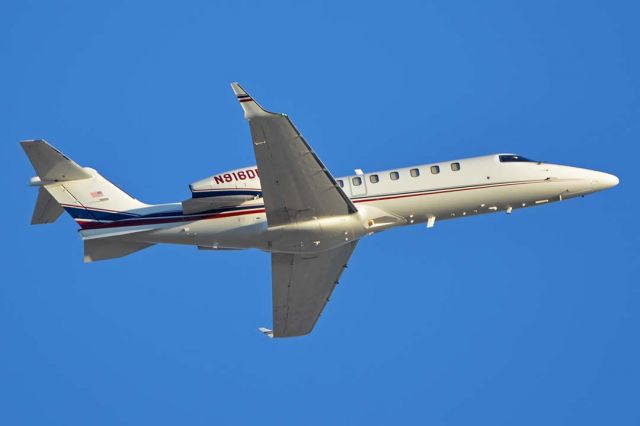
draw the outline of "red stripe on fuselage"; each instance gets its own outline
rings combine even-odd
[[[190,191],[193,192],[203,192],[222,191],[250,191],[248,190],[257,191],[261,191],[261,188],[240,188],[231,187],[227,188],[221,188],[201,189],[197,189]]]

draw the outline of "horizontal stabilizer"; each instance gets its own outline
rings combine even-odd
[[[34,169],[41,181],[45,182],[55,182],[86,179],[92,177],[92,175],[62,153],[43,140],[31,140],[20,142]]]
[[[31,221],[31,225],[38,224],[46,224],[55,222],[64,210],[45,188],[41,187],[39,190],[36,204]]]
[[[137,242],[124,240],[118,237],[108,237],[106,238],[92,239],[84,241],[84,262],[89,263],[95,261],[123,257],[153,245],[152,243]]]

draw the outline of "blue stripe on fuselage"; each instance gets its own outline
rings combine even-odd
[[[220,191],[216,190],[214,191],[210,191],[202,190],[204,191],[192,192],[192,198],[218,197],[225,196],[240,196],[245,195],[261,197],[262,196],[262,192],[258,190],[228,190]]]
[[[263,205],[254,205],[252,206],[242,206],[228,207],[208,210],[192,214],[184,214],[182,210],[173,210],[161,211],[147,214],[143,214],[127,212],[110,212],[78,207],[64,206],[64,209],[75,219],[81,219],[103,221],[108,222],[132,219],[151,219],[169,217],[183,217],[198,216],[206,214],[212,214],[251,209],[259,208],[263,208]]]
[[[86,219],[102,221],[113,221],[143,216],[138,214],[126,212],[112,212],[93,209],[78,207],[64,206],[65,211],[75,219]]]

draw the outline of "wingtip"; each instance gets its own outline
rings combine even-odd
[[[231,87],[239,102],[243,110],[246,119],[250,119],[257,116],[265,116],[271,114],[265,110],[244,90],[240,84],[236,82],[232,82]]]
[[[235,95],[236,94],[237,95],[246,94],[246,92],[238,82],[232,82],[231,85],[231,87]]]
[[[263,334],[270,338],[272,338],[274,337],[273,332],[272,330],[264,327],[259,327],[258,330]]]

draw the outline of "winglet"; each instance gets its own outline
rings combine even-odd
[[[260,116],[267,116],[271,114],[271,113],[263,109],[237,82],[232,82],[231,86],[244,112],[245,119],[249,120],[252,118]]]
[[[265,335],[270,338],[274,338],[273,331],[269,329],[264,327],[260,327],[258,330]]]

